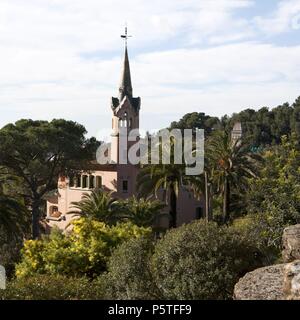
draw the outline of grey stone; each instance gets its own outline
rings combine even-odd
[[[299,225],[295,225],[285,228],[285,229],[283,233],[283,249],[282,253],[283,261],[287,263],[296,260],[300,259],[300,225],[298,224]]]
[[[285,296],[283,292],[283,283],[284,263],[276,265],[260,268],[248,273],[242,278],[239,281],[235,286],[234,293],[234,299],[237,300],[285,300]]]

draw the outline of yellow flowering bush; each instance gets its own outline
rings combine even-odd
[[[81,276],[85,275],[93,278],[106,270],[106,265],[109,257],[114,249],[124,242],[134,238],[148,235],[152,232],[150,228],[139,227],[129,222],[125,223],[119,223],[113,226],[109,226],[102,222],[87,218],[82,218],[74,221],[74,228],[72,233],[68,235],[63,234],[57,230],[53,230],[50,236],[44,237],[39,240],[32,240],[26,241],[22,250],[22,260],[16,267],[16,277],[31,276],[35,274],[61,274],[71,276]]]

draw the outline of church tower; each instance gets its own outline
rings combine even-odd
[[[125,49],[123,65],[119,89],[119,97],[112,97],[111,103],[111,107],[113,112],[112,121],[112,128],[111,151],[111,161],[114,163],[119,163],[120,157],[119,152],[120,134],[121,130],[128,132],[133,129],[139,129],[139,113],[141,102],[140,97],[133,97],[133,90],[132,86],[130,68],[127,45],[127,41],[128,37],[126,27],[125,31],[125,35],[121,37],[125,39]],[[130,145],[135,142],[128,142],[128,148],[130,148]]]

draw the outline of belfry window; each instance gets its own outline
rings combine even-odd
[[[124,115],[124,127],[127,127],[127,112],[125,112]]]

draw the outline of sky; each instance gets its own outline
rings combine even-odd
[[[63,118],[79,122],[87,128],[89,136],[95,136],[100,139],[109,132],[111,123],[110,96],[117,96],[124,50],[124,44],[121,37],[126,21],[131,37],[128,44],[134,95],[142,98],[140,117],[142,130],[152,130],[164,127],[189,112],[203,112],[212,116],[229,115],[247,108],[274,107],[285,102],[292,103],[300,94],[300,0],[105,0],[0,0],[0,127],[22,118],[43,119]]]

